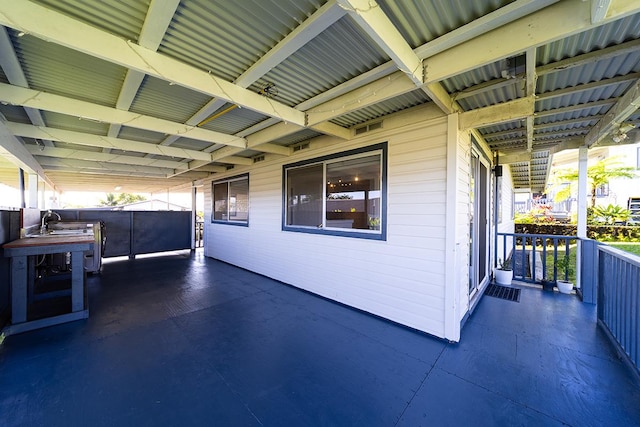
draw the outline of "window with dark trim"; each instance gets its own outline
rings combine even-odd
[[[212,183],[212,222],[230,223],[244,225],[248,225],[249,209],[249,175],[243,175],[224,180],[218,181]]]
[[[386,239],[386,169],[387,143],[367,147],[283,166],[283,230],[322,234],[328,234],[382,240]]]

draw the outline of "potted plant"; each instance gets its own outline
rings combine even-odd
[[[503,261],[499,257],[498,262],[498,268],[495,269],[494,274],[495,280],[497,284],[504,285],[510,285],[512,281],[513,275],[511,260],[511,254]]]
[[[574,269],[570,262],[570,259],[568,255],[566,255],[562,258],[557,260],[556,265],[558,270],[558,274],[560,277],[564,277],[565,271],[571,277],[574,273]],[[564,294],[570,294],[573,289],[573,283],[567,280],[563,280],[557,279],[557,286],[559,291]]]
[[[540,282],[542,286],[544,291],[547,291],[552,292],[554,287],[555,287],[556,284],[557,283],[552,280],[547,279],[546,276],[542,278]]]

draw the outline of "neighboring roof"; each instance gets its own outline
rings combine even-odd
[[[511,164],[515,187],[543,191],[553,153],[562,149],[611,143],[613,135],[634,129],[639,124],[640,72],[640,3],[634,0],[516,0],[454,0],[327,0],[166,0],[162,1],[70,0],[4,1],[0,4],[0,113],[7,119],[0,122],[0,154],[14,165],[40,175],[61,191],[80,190],[146,192],[185,186],[236,165],[252,165],[255,155],[290,156],[294,145],[324,134],[347,139],[355,136],[354,128],[401,110],[433,102],[446,113],[459,111],[461,129],[472,129],[476,138],[485,140],[504,162]],[[15,186],[11,173],[0,173],[2,181]]]

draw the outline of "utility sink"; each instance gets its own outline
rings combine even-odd
[[[67,229],[57,230],[47,230],[45,234],[38,233],[34,234],[27,235],[26,237],[31,238],[42,238],[53,237],[68,236],[89,235],[93,235],[92,230],[86,229]]]

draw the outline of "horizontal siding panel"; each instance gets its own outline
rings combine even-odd
[[[249,171],[250,191],[250,218],[248,227],[236,227],[220,224],[206,223],[206,254],[298,287],[441,337],[444,329],[444,261],[446,166],[446,120],[437,120],[432,127],[411,126],[411,130],[403,134],[401,129],[375,136],[361,137],[347,142],[323,136],[310,141],[310,149],[287,157],[274,157],[249,167],[242,167],[217,176],[224,178]],[[282,231],[282,165],[328,155],[381,142],[388,141],[387,241],[382,241]],[[210,218],[210,193],[206,198],[206,217]]]

